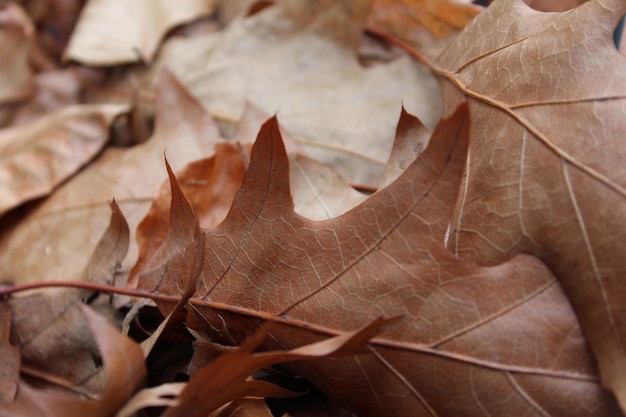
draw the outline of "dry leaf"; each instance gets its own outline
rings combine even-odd
[[[423,52],[427,51],[431,54],[440,49],[455,35],[467,25],[482,9],[481,7],[452,0],[373,0],[373,6],[369,16],[367,26],[373,29],[387,33],[409,42]]]
[[[187,326],[227,341],[243,339],[258,327],[258,320],[272,322],[264,349],[284,349],[318,340],[321,335],[332,335],[379,316],[403,316],[402,320],[369,343],[369,353],[341,359],[294,365],[287,368],[306,377],[333,398],[364,416],[481,415],[486,411],[496,415],[543,413],[556,416],[620,415],[610,395],[599,386],[595,366],[575,316],[554,277],[540,261],[526,254],[494,267],[480,267],[455,257],[444,248],[444,237],[464,165],[468,127],[463,109],[437,127],[427,149],[394,182],[342,216],[323,221],[312,221],[294,214],[288,180],[288,166],[275,118],[264,125],[254,146],[249,169],[227,217],[221,224],[204,232],[206,239],[204,266],[195,295],[189,300]],[[155,257],[174,282],[162,283],[157,290],[174,296],[193,271],[182,263]],[[153,291],[154,285],[140,280],[140,287]]]
[[[170,67],[216,118],[233,121],[240,119],[246,102],[252,102],[268,114],[280,114],[282,124],[297,140],[310,156],[329,164],[349,181],[377,186],[390,150],[397,113],[402,103],[432,128],[439,115],[439,96],[431,76],[422,65],[405,56],[389,63],[365,68],[358,63],[357,54],[368,9],[367,1],[321,1],[285,0],[250,17],[239,17],[220,33],[189,39],[172,39],[164,46],[159,62]]]
[[[496,263],[520,253],[534,253],[546,262],[557,276],[580,321],[599,365],[603,383],[614,392],[624,411],[626,407],[626,314],[624,307],[626,263],[624,225],[626,221],[626,178],[624,174],[626,118],[626,62],[613,43],[613,31],[626,10],[626,1],[591,1],[565,13],[544,13],[533,10],[520,0],[497,1],[458,37],[437,60],[436,69],[441,80],[446,115],[461,102],[468,102],[472,117],[471,142],[465,177],[453,221],[449,247],[457,253],[486,264]]]
[[[47,290],[25,297],[14,298],[9,301],[12,311],[12,334],[14,343],[19,344],[23,364],[37,371],[38,375],[49,375],[53,378],[64,380],[71,389],[86,395],[99,393],[103,388],[105,381],[105,375],[99,373],[99,364],[93,359],[98,357],[97,348],[92,337],[92,332],[85,322],[79,303],[89,301],[92,307],[114,320],[115,314],[110,306],[108,298],[92,300],[93,291],[60,288],[55,290]],[[129,231],[128,226],[117,204],[112,201],[109,226],[103,234],[84,271],[77,277],[69,276],[65,279],[104,284],[112,284],[118,266],[126,254],[129,243]]]
[[[72,107],[58,111],[31,124],[9,128],[0,131],[0,153],[4,156],[0,161],[0,215],[24,202],[47,194],[94,157],[104,146],[108,137],[108,131],[111,121],[126,110],[126,106],[118,105],[86,105]]]
[[[28,61],[33,42],[34,33],[35,29],[32,22],[21,6],[15,3],[0,4],[0,60],[1,64],[0,69],[0,105],[13,101],[21,100],[29,96],[34,91],[33,74]]]
[[[98,346],[102,359],[104,372],[107,376],[107,382],[105,388],[97,399],[84,399],[37,389],[22,381],[20,383],[15,401],[11,404],[6,406],[0,405],[0,414],[15,417],[30,417],[34,415],[45,417],[81,417],[85,416],[106,417],[113,415],[131,396],[146,374],[142,354],[137,344],[121,334],[102,317],[85,306],[81,306],[81,311]]]
[[[176,26],[210,14],[213,8],[211,0],[179,0],[175,2],[160,0],[137,0],[130,2],[123,0],[89,0],[83,9],[64,55],[65,60],[75,60],[88,65],[114,65],[135,62],[151,62],[164,35],[171,29]]]
[[[248,396],[261,397],[284,397],[293,396],[294,393],[264,381],[250,379],[250,375],[262,368],[275,364],[290,361],[350,355],[356,351],[368,340],[378,333],[389,320],[377,319],[357,330],[345,333],[316,343],[298,347],[288,351],[265,352],[256,354],[253,353],[265,335],[262,331],[249,338],[238,348],[219,356],[198,371],[191,379],[178,398],[179,404],[164,411],[163,417],[185,416],[190,417],[202,417],[231,401]]]
[[[10,336],[11,311],[7,302],[3,301],[0,304],[0,410],[4,402],[12,402],[16,393],[17,389],[19,374],[20,360],[19,349],[11,344],[9,336]]]
[[[219,134],[214,121],[171,75],[165,73],[161,79],[157,100],[156,128],[153,137],[143,144],[130,148],[109,148],[86,169],[58,190],[35,210],[10,233],[6,233],[0,241],[0,262],[3,266],[0,276],[0,280],[21,283],[45,280],[66,280],[83,270],[87,260],[108,220],[108,201],[114,197],[123,210],[130,225],[132,242],[136,226],[145,214],[160,184],[167,177],[163,165],[163,157],[166,147],[169,160],[177,166],[181,166],[189,161],[210,154]],[[137,248],[134,244],[122,265],[127,271],[137,258]]]

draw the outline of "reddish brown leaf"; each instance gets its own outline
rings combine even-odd
[[[221,355],[201,369],[193,376],[178,398],[179,404],[166,410],[162,417],[187,416],[185,417],[201,417],[206,415],[231,401],[248,396],[264,397],[269,396],[276,397],[293,396],[293,393],[268,382],[250,379],[250,375],[264,367],[288,361],[340,356],[352,354],[373,336],[380,332],[381,328],[387,321],[379,318],[357,330],[336,336],[316,343],[303,346],[287,351],[266,352],[255,354],[253,353],[265,335],[262,331],[245,341],[241,347]]]
[[[626,118],[626,62],[616,49],[612,38],[617,23],[626,11],[626,2],[620,0],[590,1],[573,10],[562,13],[544,13],[533,10],[520,0],[497,1],[473,22],[438,59],[436,69],[441,79],[447,115],[461,102],[468,102],[472,116],[471,142],[465,177],[453,221],[449,245],[455,252],[486,264],[496,263],[520,253],[534,253],[546,262],[557,276],[578,316],[598,362],[603,383],[618,397],[622,410],[626,410],[626,311],[624,307],[626,267],[625,247],[626,201],[626,179],[624,175]]]
[[[331,396],[364,416],[482,415],[486,412],[499,415],[542,413],[555,416],[619,415],[611,396],[599,386],[594,363],[570,305],[549,270],[538,259],[525,255],[493,267],[481,267],[455,257],[444,248],[444,236],[465,163],[468,126],[465,107],[438,126],[426,150],[394,182],[342,216],[323,221],[312,221],[294,214],[287,177],[289,169],[275,118],[265,124],[254,147],[249,168],[229,214],[221,225],[206,231],[205,262],[196,293],[189,302],[187,325],[225,340],[242,340],[258,327],[258,320],[271,322],[263,349],[289,348],[349,329],[381,315],[404,317],[369,344],[368,352],[345,359],[325,360],[289,366],[291,370],[308,378]],[[181,287],[191,270],[169,268],[170,275]]]

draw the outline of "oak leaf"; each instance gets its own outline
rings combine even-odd
[[[486,411],[495,415],[538,413],[549,415],[620,415],[612,397],[600,387],[594,363],[571,307],[551,272],[536,258],[523,254],[494,267],[481,267],[454,256],[444,248],[444,237],[465,164],[469,127],[464,107],[437,127],[425,151],[396,180],[353,209],[337,217],[317,222],[295,214],[288,182],[289,168],[275,118],[263,125],[252,153],[250,165],[227,218],[218,226],[205,230],[204,264],[194,296],[189,300],[187,325],[228,343],[241,341],[258,328],[259,321],[271,323],[263,349],[285,349],[342,332],[381,315],[404,317],[368,344],[367,352],[345,359],[323,360],[284,367],[308,378],[329,395],[364,416],[483,415]],[[160,270],[149,270],[139,278],[139,288],[176,296],[192,274],[192,268],[179,260],[180,254],[170,260],[154,256]],[[169,273],[168,282],[153,279]],[[165,314],[171,305],[158,303]],[[177,245],[192,245],[191,239]]]
[[[626,1],[590,1],[568,12],[546,13],[535,11],[520,0],[497,1],[475,20],[438,58],[434,67],[441,81],[445,114],[449,114],[462,102],[468,102],[472,119],[470,147],[464,180],[452,222],[449,246],[454,252],[484,264],[498,263],[519,253],[532,253],[543,259],[556,275],[575,311],[598,362],[603,383],[613,391],[626,411],[626,310],[623,306],[626,293],[625,227],[626,219],[626,178],[624,174],[626,119],[626,62],[616,49],[613,40],[614,29],[626,10]]]

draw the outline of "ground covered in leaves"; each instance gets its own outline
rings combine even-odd
[[[626,144],[626,64],[620,22],[626,11],[624,0],[552,1],[495,0],[487,9],[466,1],[422,0],[137,1],[107,0],[27,0],[0,4],[0,417],[29,416],[306,417],[453,416],[624,416],[626,409]]]

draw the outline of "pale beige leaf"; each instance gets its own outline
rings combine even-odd
[[[213,6],[211,0],[179,0],[175,1],[161,0],[90,0],[83,9],[64,56],[65,60],[75,60],[88,65],[114,65],[133,62],[151,62],[164,35],[173,27],[211,13]]]
[[[171,40],[164,46],[159,62],[170,67],[215,116],[227,120],[237,120],[241,117],[246,102],[251,102],[269,114],[280,113],[281,123],[298,141],[310,156],[329,164],[349,181],[377,186],[391,147],[397,115],[402,103],[432,128],[439,115],[439,95],[430,74],[422,65],[405,56],[391,62],[367,68],[360,65],[357,56],[368,8],[368,1],[321,1],[285,0],[250,17],[238,17],[222,32],[193,39]]]

